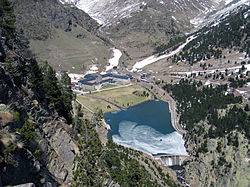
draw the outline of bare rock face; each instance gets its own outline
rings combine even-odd
[[[15,85],[12,75],[5,72],[3,68],[0,65],[0,174],[3,186],[25,184],[24,186],[44,185],[48,183],[48,186],[61,184],[72,180],[72,173],[75,167],[75,157],[78,152],[78,145],[73,139],[70,133],[70,127],[66,124],[65,124],[52,107],[49,107],[44,104],[44,99],[40,99],[35,91],[23,86]],[[36,135],[32,141],[28,142],[24,145],[20,136],[20,134],[16,129],[21,127],[27,119],[33,123]],[[4,150],[9,152],[7,156],[3,155]],[[3,158],[8,160],[2,165]],[[33,99],[38,97],[38,100]]]
[[[191,157],[184,167],[185,167],[185,176],[186,182],[192,186],[230,186],[234,187],[241,186],[247,186],[248,184],[249,173],[248,150],[248,140],[245,135],[239,132],[235,131],[225,137],[221,138],[211,138],[213,139],[206,138],[201,135],[199,141],[194,142],[196,135],[192,136],[188,135],[185,136],[187,148]],[[201,151],[196,151],[202,147],[206,148]],[[204,123],[205,129],[207,124]]]
[[[1,174],[5,185],[14,185],[31,181],[36,181],[41,180],[44,176],[48,176],[45,178],[52,178],[44,182],[62,183],[72,180],[72,173],[75,167],[75,157],[78,150],[77,143],[75,143],[67,131],[62,127],[67,125],[60,121],[53,122],[48,122],[43,124],[39,130],[36,140],[38,143],[37,147],[39,148],[40,152],[39,158],[35,157],[32,150],[30,152],[28,149],[21,147],[17,147],[13,154],[14,165],[7,166]],[[9,137],[14,136],[12,133],[11,126],[14,126],[16,122],[13,118],[12,112],[7,105],[1,104],[0,107],[0,122],[1,128],[5,127],[0,133],[1,136],[0,143],[1,144],[2,139],[4,142],[3,132],[10,133]],[[19,139],[13,140],[16,145],[20,144]],[[52,177],[56,180],[53,182]],[[3,147],[0,144],[0,149]],[[25,170],[25,172],[21,171]]]
[[[65,181],[72,180],[72,171],[73,171],[75,167],[75,163],[74,162],[76,154],[78,151],[77,145],[72,139],[66,130],[62,128],[61,124],[64,122],[60,122],[56,124],[51,124],[49,123],[44,125],[43,131],[45,135],[46,139],[40,141],[40,147],[41,145],[42,152],[44,152],[43,158],[48,158],[47,161],[46,165],[50,172],[54,174],[55,177],[62,181]],[[54,151],[49,152],[47,151],[52,150]]]

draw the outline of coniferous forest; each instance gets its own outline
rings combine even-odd
[[[209,132],[209,136],[214,137],[222,137],[226,134],[233,130],[237,130],[244,133],[249,139],[250,135],[250,116],[241,108],[236,106],[236,104],[240,104],[242,100],[241,96],[235,96],[232,94],[225,94],[227,90],[228,85],[221,85],[214,88],[213,89],[212,85],[207,86],[203,86],[201,82],[194,81],[190,80],[186,80],[182,79],[179,83],[174,85],[168,84],[163,87],[167,92],[170,92],[178,104],[177,107],[177,111],[180,115],[180,123],[185,125],[187,130],[192,131],[196,123],[207,120],[212,126],[211,130]],[[219,109],[224,109],[228,111],[225,116],[220,117]]]
[[[232,51],[234,50],[241,52],[245,52],[248,57],[250,56],[250,43],[249,39],[250,35],[250,25],[249,20],[245,18],[248,13],[248,8],[243,8],[243,9],[229,17],[225,18],[220,24],[214,23],[209,27],[205,27],[195,33],[196,38],[190,42],[184,47],[183,51],[173,57],[172,60],[175,63],[179,61],[186,61],[191,65],[202,60],[207,60],[212,58],[217,59],[223,58],[222,54],[222,50],[227,48]]]

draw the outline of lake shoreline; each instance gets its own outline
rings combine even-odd
[[[154,96],[155,100],[159,100],[165,102],[167,102],[169,105],[169,111],[171,114],[171,122],[173,127],[176,131],[182,135],[186,133],[186,132],[181,126],[178,121],[179,119],[178,115],[176,112],[176,103],[172,97],[163,89],[157,85],[156,85],[152,83],[145,83],[141,82],[136,84],[150,91]]]
[[[105,127],[107,130],[107,138],[112,139],[115,143],[144,152],[151,156],[168,155],[187,155],[184,145],[185,143],[183,139],[182,134],[178,133],[174,128],[172,124],[172,116],[170,112],[170,107],[169,103],[161,100],[149,100],[137,105],[129,107],[127,110],[121,110],[113,112],[109,112],[104,114],[105,123]],[[145,134],[146,136],[142,135]]]

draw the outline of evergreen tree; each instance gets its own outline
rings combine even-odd
[[[12,3],[8,0],[0,0],[0,27],[3,33],[6,37],[8,39],[14,38],[15,32],[15,22],[16,20],[12,6]]]
[[[72,107],[72,102],[71,104],[73,97],[71,87],[70,85],[71,83],[69,76],[67,74],[63,74],[62,76],[62,80],[59,82],[56,76],[56,72],[55,71],[47,62],[43,67],[42,69],[43,73],[43,88],[45,92],[45,94],[50,103],[54,104],[54,106],[59,115],[64,117],[67,121],[68,123],[72,123],[72,117],[71,113]]]
[[[250,111],[249,109],[249,105],[247,103],[244,109],[246,111]]]
[[[71,88],[71,80],[67,73],[66,72],[62,75],[61,79],[60,84],[61,82],[62,92],[61,99],[64,103],[65,109],[67,114],[67,118],[68,122],[71,122],[72,120],[71,112],[72,108],[73,92]]]
[[[29,74],[28,75],[29,87],[32,88],[37,89],[41,89],[43,85],[43,76],[40,68],[37,63],[37,61],[33,60],[29,63],[28,70]]]

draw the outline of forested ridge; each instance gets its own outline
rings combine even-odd
[[[185,36],[179,37],[181,36],[176,36],[178,37],[171,38],[168,44],[163,44],[156,47],[155,48],[153,54],[156,54],[161,55],[166,53],[172,50],[175,50],[181,43],[185,42],[186,38]]]
[[[212,58],[217,59],[222,58],[222,50],[227,48],[234,51],[245,52],[247,56],[250,56],[250,50],[249,52],[250,44],[250,39],[249,41],[250,33],[249,10],[249,6],[246,6],[236,13],[234,13],[227,17],[219,23],[213,23],[213,25],[205,27],[195,33],[196,38],[190,42],[184,47],[183,51],[173,57],[172,60],[174,63],[180,61],[186,61],[191,65],[198,62],[203,60],[207,60]],[[166,45],[166,47],[170,45]],[[162,50],[158,51],[161,52]]]
[[[0,22],[1,26],[0,29],[1,35],[4,39],[3,44],[9,47],[9,50],[5,57],[3,61],[2,66],[7,73],[11,74],[16,85],[20,87],[27,85],[27,89],[32,88],[36,93],[37,99],[41,100],[48,104],[53,104],[59,115],[64,117],[70,124],[72,120],[71,111],[72,109],[71,102],[73,98],[73,94],[70,86],[71,82],[67,74],[64,74],[61,78],[61,82],[57,79],[55,70],[51,66],[46,63],[41,67],[36,60],[35,56],[28,50],[28,43],[27,39],[23,37],[23,30],[17,31],[15,24],[15,17],[12,6],[11,2],[6,0],[2,0],[0,8]]]
[[[234,130],[243,131],[249,139],[250,135],[250,116],[241,108],[235,106],[242,103],[242,96],[235,96],[232,94],[225,94],[226,90],[227,92],[228,85],[223,85],[217,86],[213,89],[212,85],[207,86],[203,86],[201,82],[198,82],[190,80],[186,80],[182,79],[179,83],[174,85],[168,84],[163,87],[166,91],[171,92],[174,98],[178,102],[177,107],[177,111],[180,115],[180,123],[186,126],[186,129],[191,131],[194,127],[196,123],[207,120],[212,127],[209,132],[209,136],[218,137],[222,137],[226,134]],[[225,116],[220,116],[219,108],[228,110]]]
[[[198,186],[244,186],[247,184],[248,172],[248,162],[246,159],[248,156],[248,148],[250,133],[250,123],[249,106],[247,101],[243,100],[241,96],[236,96],[228,91],[228,84],[216,86],[210,85],[203,85],[201,81],[197,81],[190,79],[182,79],[176,84],[166,84],[163,88],[172,95],[172,96],[177,102],[177,111],[180,123],[187,133],[183,136],[185,140],[185,146],[190,156],[190,159],[184,163],[185,177],[186,181],[191,185]]]

